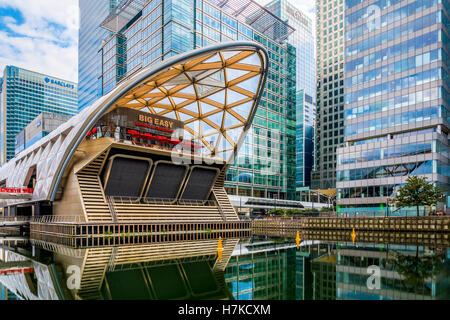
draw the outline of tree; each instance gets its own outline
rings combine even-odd
[[[413,176],[409,176],[406,181],[406,185],[399,188],[398,192],[393,199],[395,206],[399,208],[408,207],[416,207],[417,211],[417,216],[419,216],[419,206],[432,205],[436,204],[444,195],[442,191],[437,187],[431,183],[427,183],[427,178],[423,177]]]
[[[392,262],[399,275],[403,276],[403,286],[405,287],[410,286],[414,293],[430,294],[429,289],[426,284],[427,280],[432,278],[440,273],[442,269],[442,264],[443,262],[442,255],[437,254],[431,255],[426,255],[419,257],[418,248],[416,245],[416,255],[405,255],[397,252],[396,258]]]

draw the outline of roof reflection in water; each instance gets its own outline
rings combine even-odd
[[[31,240],[32,245],[27,250],[10,248],[3,251],[3,261],[30,261],[34,267],[34,273],[14,273],[0,276],[0,282],[20,298],[33,300],[94,299],[137,299],[141,300],[152,299],[229,299],[233,297],[226,287],[224,280],[224,269],[239,239],[223,239],[223,248],[222,261],[218,260],[216,239],[208,240],[130,245],[76,249],[54,244]],[[79,285],[79,289],[72,288]]]

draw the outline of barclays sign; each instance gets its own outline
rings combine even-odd
[[[64,82],[59,80],[51,79],[47,77],[46,76],[45,81],[46,83],[50,83],[53,84],[58,85],[65,88],[73,89],[75,88],[73,84],[67,83]]]

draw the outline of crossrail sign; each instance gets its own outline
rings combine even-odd
[[[0,198],[3,199],[10,199],[25,198],[29,198],[32,196],[34,189],[30,188],[7,188],[3,187],[5,188],[0,188]]]

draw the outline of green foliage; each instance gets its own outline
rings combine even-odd
[[[283,209],[271,209],[269,212],[269,214],[274,215],[282,216],[286,214],[285,210]]]
[[[319,212],[319,209],[315,208],[308,208],[303,211],[306,213],[315,213]]]
[[[416,249],[416,255],[404,255],[397,252],[397,256],[392,262],[396,270],[404,279],[402,283],[405,288],[409,289],[415,293],[430,295],[430,289],[426,284],[427,279],[432,278],[441,272],[442,268],[442,257],[435,255],[423,256],[419,257],[418,252],[418,246]]]
[[[395,206],[399,208],[408,207],[417,207],[417,216],[419,216],[419,206],[429,206],[433,205],[444,196],[443,192],[437,187],[431,183],[427,183],[427,178],[423,177],[413,176],[409,176],[406,181],[406,185],[399,188],[398,192],[393,199]]]
[[[333,210],[331,208],[327,207],[322,207],[320,211],[321,212],[330,212]]]

